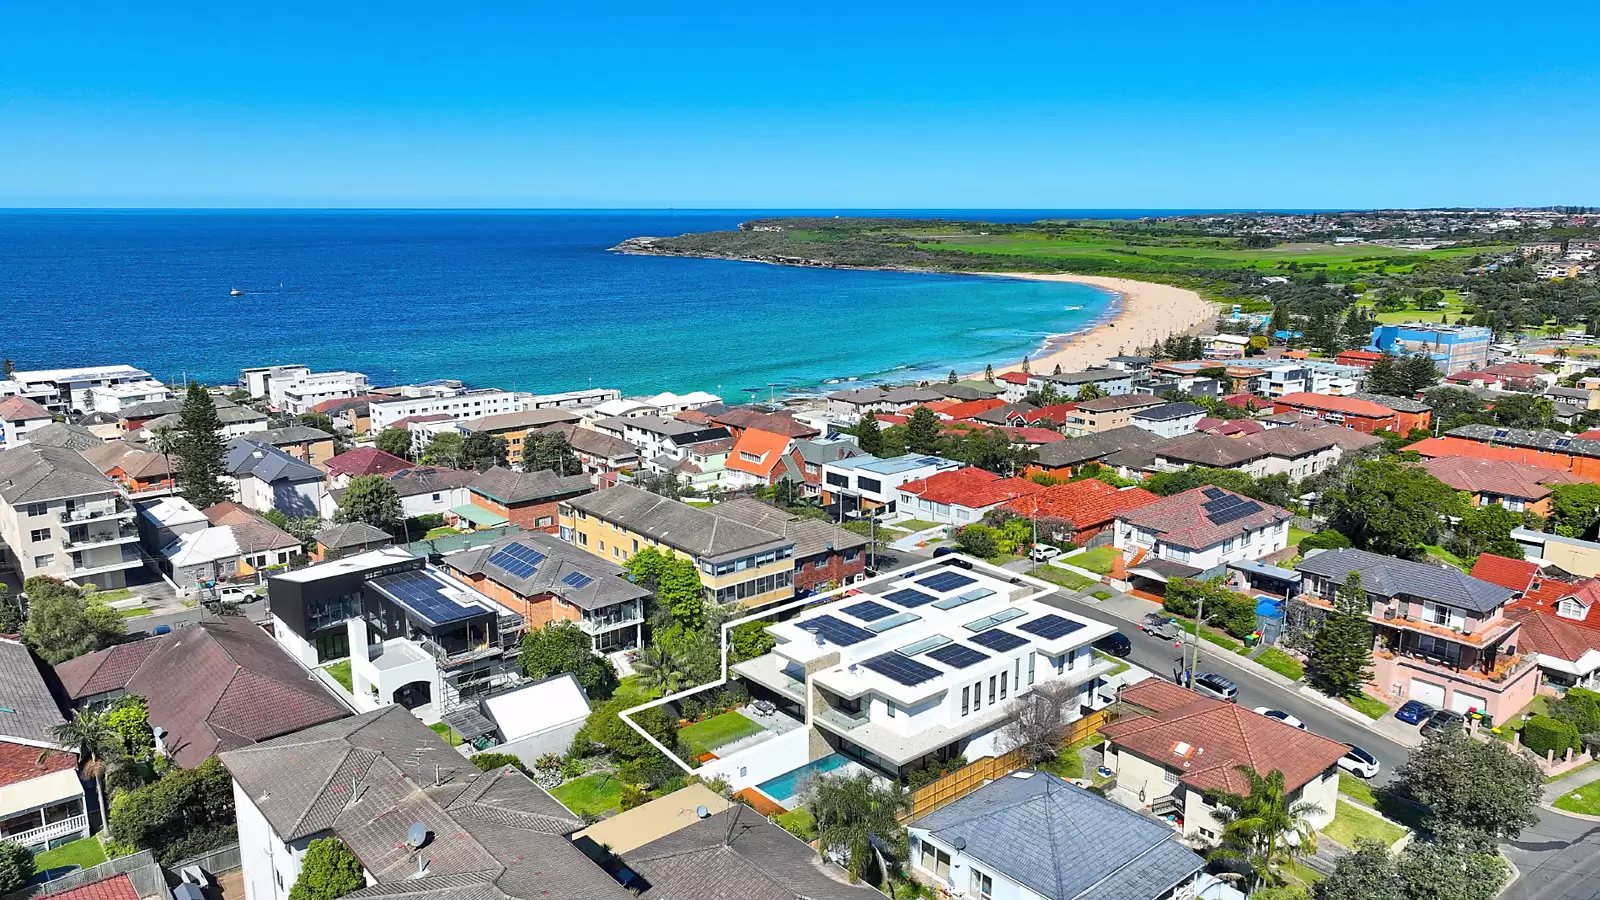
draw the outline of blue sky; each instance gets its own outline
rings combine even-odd
[[[0,21],[0,206],[293,206],[833,208],[1305,208],[1448,205],[1600,204],[1600,69],[1594,52],[1600,4],[1569,3],[1544,11],[1470,2],[1302,3],[958,3],[654,3],[137,4],[92,2],[8,4]]]

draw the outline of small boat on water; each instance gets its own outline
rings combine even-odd
[[[233,288],[230,292],[230,296],[241,296],[246,294],[246,291],[237,288]]]
[[[1081,311],[1084,306],[1078,305],[1064,307],[1066,311]]]

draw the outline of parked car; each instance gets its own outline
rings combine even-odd
[[[1465,724],[1465,716],[1461,713],[1450,710],[1437,710],[1421,727],[1421,734],[1429,735],[1449,727],[1463,728]]]
[[[1045,544],[1035,544],[1029,554],[1030,561],[1039,562],[1046,562],[1061,556],[1062,552],[1059,548]]]
[[[1306,726],[1303,721],[1292,715],[1282,711],[1263,706],[1255,708],[1253,711],[1266,717],[1271,718],[1292,726],[1301,730],[1306,730]]]
[[[1236,703],[1238,690],[1236,685],[1229,679],[1216,673],[1204,672],[1193,676],[1190,688],[1203,695],[1228,702]]]
[[[220,603],[232,603],[236,604],[249,602],[254,600],[258,597],[253,590],[235,585],[220,586],[216,589],[215,600]]]
[[[931,555],[933,558],[937,558],[954,554],[958,552],[955,548],[947,546],[935,548]]]
[[[1119,632],[1115,632],[1101,638],[1094,643],[1094,648],[1114,657],[1125,658],[1131,653],[1132,648],[1131,641],[1124,635]]]
[[[1407,723],[1416,725],[1424,722],[1435,712],[1434,708],[1427,704],[1417,700],[1409,700],[1400,707],[1395,713],[1395,718]]]
[[[1380,764],[1376,757],[1358,746],[1347,744],[1348,751],[1337,763],[1339,767],[1363,778],[1371,779],[1379,773]]]

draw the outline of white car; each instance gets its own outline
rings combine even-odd
[[[1255,708],[1253,711],[1264,716],[1272,718],[1301,730],[1306,730],[1306,725],[1296,717],[1285,712],[1273,709],[1264,706]]]
[[[1029,554],[1029,558],[1035,562],[1046,562],[1061,556],[1063,552],[1058,548],[1050,545],[1040,544],[1035,544]]]
[[[1363,778],[1371,779],[1378,774],[1380,767],[1379,761],[1371,754],[1358,746],[1347,744],[1348,752],[1338,760],[1337,766]]]

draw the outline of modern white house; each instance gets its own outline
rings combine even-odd
[[[824,505],[840,504],[846,512],[873,515],[894,513],[899,506],[901,486],[909,482],[925,479],[941,472],[952,471],[964,467],[960,462],[931,455],[906,454],[898,457],[883,459],[868,455],[855,456],[823,463],[821,469],[821,492]]]
[[[442,414],[459,421],[478,419],[485,416],[522,411],[522,402],[517,394],[497,389],[466,389],[458,387],[438,387],[413,393],[422,395],[404,395],[386,399],[373,399],[369,407],[372,430],[379,431],[404,418]]]
[[[1206,414],[1205,409],[1195,404],[1186,402],[1166,404],[1134,412],[1130,419],[1130,424],[1166,438],[1174,438],[1194,433],[1199,422]]]
[[[1103,395],[1112,396],[1132,393],[1134,376],[1131,372],[1110,368],[1092,368],[1079,372],[1058,374],[1029,373],[1027,387],[1030,392],[1042,391],[1047,387],[1070,400],[1076,398],[1085,387],[1094,387]]]
[[[159,402],[173,399],[175,395],[166,385],[154,378],[103,385],[94,385],[87,392],[89,406],[96,413],[116,414],[129,407],[145,403]]]
[[[242,369],[237,384],[238,388],[244,391],[253,399],[266,399],[270,397],[271,386],[274,381],[290,381],[310,375],[312,370],[307,366],[295,364],[270,365]]]
[[[152,379],[151,373],[126,365],[84,367],[13,372],[8,379],[0,380],[0,396],[21,396],[29,398],[53,413],[60,414],[88,411],[89,393],[92,388],[132,382],[146,382]]]
[[[1258,559],[1287,547],[1289,523],[1293,516],[1289,511],[1256,501],[1217,487],[1200,487],[1119,513],[1114,526],[1114,546],[1127,558],[1129,582],[1157,582],[1159,587],[1172,577],[1202,578],[1221,573],[1228,562]]]
[[[346,371],[332,371],[321,373],[304,372],[292,378],[273,378],[268,385],[268,398],[271,405],[285,412],[296,415],[308,412],[315,406],[329,400],[350,399],[368,393],[368,380],[366,374]]]
[[[39,853],[89,834],[83,785],[79,778],[77,749],[59,744],[50,731],[65,721],[26,645],[0,637],[0,695],[6,712],[0,715],[0,842],[15,844]]]
[[[649,460],[664,456],[674,459],[683,459],[688,453],[689,446],[707,441],[732,438],[731,432],[725,426],[710,424],[698,424],[656,414],[602,418],[592,422],[591,427],[600,433],[622,440],[639,448],[640,458]]]
[[[1348,396],[1359,391],[1367,372],[1360,367],[1335,363],[1324,360],[1282,360],[1278,361],[1252,361],[1250,367],[1266,371],[1254,379],[1253,392],[1269,399],[1305,392],[1334,396]]]

